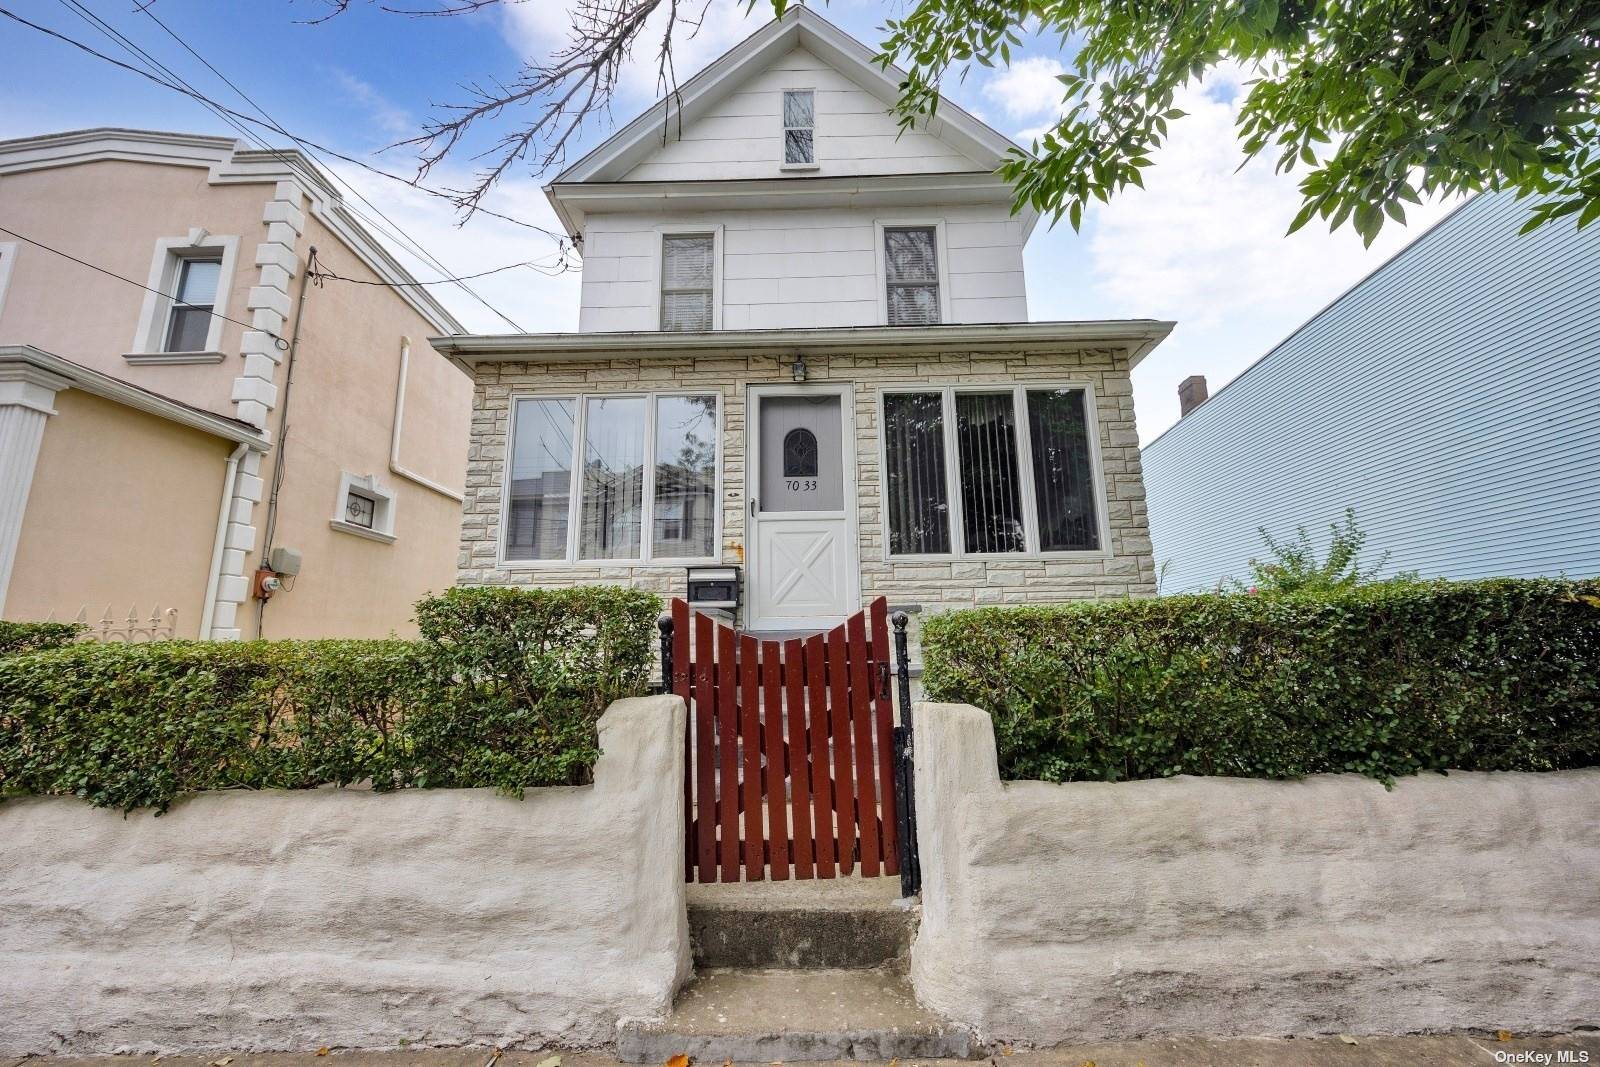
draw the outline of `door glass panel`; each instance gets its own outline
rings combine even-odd
[[[661,397],[657,399],[654,506],[652,552],[654,558],[704,558],[716,555],[714,545],[717,400],[715,395]]]
[[[757,504],[762,512],[833,512],[844,511],[841,398],[838,394],[760,397],[759,432],[760,472]],[[814,472],[808,476],[797,472],[806,470]]]
[[[965,550],[970,553],[1025,552],[1026,543],[1021,506],[1013,393],[958,393],[955,398]]]
[[[574,402],[568,399],[519,399],[514,408],[513,442],[504,552],[506,560],[553,560],[566,558],[573,446]]]
[[[1028,390],[1027,399],[1041,550],[1097,550],[1099,541],[1083,389],[1078,389]]]
[[[638,559],[642,533],[642,498],[645,442],[646,402],[642,397],[609,398],[589,397],[585,407],[585,429],[581,463],[583,472],[579,556],[584,559]]]
[[[951,551],[942,396],[938,393],[890,393],[884,395],[885,491],[888,514],[891,555],[943,553]]]

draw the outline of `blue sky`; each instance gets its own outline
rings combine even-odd
[[[1091,210],[1081,233],[1040,225],[1028,250],[1030,317],[1036,320],[1146,317],[1178,320],[1174,334],[1134,374],[1141,436],[1146,442],[1177,419],[1176,386],[1188,374],[1206,374],[1214,391],[1444,213],[1445,203],[1417,210],[1409,228],[1390,227],[1369,250],[1349,231],[1331,235],[1314,228],[1282,236],[1298,204],[1293,177],[1274,175],[1269,164],[1242,162],[1232,132],[1240,77],[1224,70],[1184,93],[1178,104],[1189,112],[1147,175],[1147,188]],[[371,155],[414,129],[436,104],[462,99],[461,81],[513,77],[522,58],[542,55],[559,42],[569,0],[523,0],[467,17],[415,19],[382,12],[366,0],[322,25],[304,24],[327,10],[320,0],[153,0],[158,16],[296,135],[407,173],[404,154]],[[8,58],[0,90],[0,138],[87,126],[112,125],[225,134],[235,133],[202,106],[1,18],[0,53]],[[551,254],[548,239],[482,215],[460,228],[446,204],[343,163],[332,165],[453,272],[470,273]],[[981,71],[948,90],[953,98],[1005,133],[1022,140],[1054,115],[1062,53],[1053,41],[1033,41],[1007,71]],[[552,278],[521,269],[473,283],[485,299],[530,331],[574,329],[577,315],[577,275]],[[128,0],[77,0],[209,95],[245,111],[250,109]],[[761,3],[749,18],[737,0],[714,0],[703,30],[676,46],[682,78],[756,28],[769,13]],[[61,0],[0,0],[0,5],[126,60],[121,49]],[[869,44],[903,3],[878,0],[812,0],[826,16]],[[509,215],[555,226],[539,189],[541,176],[523,173],[504,183],[489,205]],[[616,106],[615,123],[626,122],[654,98],[652,48],[642,45]],[[506,330],[499,317],[452,286],[434,292],[474,330]],[[577,152],[608,135],[610,123],[585,130]],[[440,271],[402,253],[419,278],[439,277]],[[469,161],[432,178],[441,185],[465,175]]]

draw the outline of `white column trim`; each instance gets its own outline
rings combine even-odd
[[[3,612],[46,422],[55,412],[53,404],[56,393],[71,386],[67,379],[38,367],[25,364],[0,364],[0,614]]]

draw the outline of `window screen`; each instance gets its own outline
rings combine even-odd
[[[884,398],[885,476],[891,554],[930,554],[951,551],[942,395],[938,393],[886,394]]]
[[[894,228],[884,230],[888,315],[888,325],[930,325],[941,321],[936,230],[931,227],[918,228]]]
[[[516,402],[513,418],[513,449],[510,466],[504,554],[507,560],[557,560],[566,558],[571,485],[575,405],[571,399],[521,399]]]
[[[703,558],[715,556],[716,456],[717,396],[658,397],[656,410],[654,512],[652,554],[657,558]]]
[[[663,238],[662,297],[661,330],[669,332],[700,332],[713,330],[714,235],[668,235]]]
[[[784,163],[790,165],[811,164],[815,162],[815,98],[813,90],[787,90],[783,93],[784,147]]]
[[[1028,390],[1027,403],[1041,550],[1097,550],[1099,541],[1084,395],[1082,389]]]
[[[185,259],[181,262],[174,302],[171,309],[165,345],[166,352],[195,352],[204,350],[216,301],[221,263],[220,259]]]
[[[630,559],[639,557],[641,545],[646,409],[643,397],[606,398],[591,397],[586,400],[582,466],[582,498],[579,528],[579,557],[583,559]]]

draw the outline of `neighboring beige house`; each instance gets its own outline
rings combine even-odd
[[[467,584],[559,585],[611,580],[682,596],[691,565],[740,565],[739,624],[750,631],[787,632],[835,624],[876,594],[928,612],[963,606],[1150,595],[1156,591],[1128,372],[1172,327],[1152,320],[1028,323],[1023,251],[1037,216],[1012,212],[1012,190],[994,172],[1012,143],[946,100],[936,123],[901,135],[891,111],[899,75],[873,63],[872,52],[807,7],[795,6],[681,87],[681,131],[658,104],[557,177],[546,192],[584,256],[580,333],[435,338],[435,348],[471,366],[477,382],[459,580]]]
[[[453,584],[452,552],[459,531],[471,384],[461,368],[429,349],[426,337],[460,331],[458,322],[389,256],[349,211],[325,174],[295,151],[249,151],[227,138],[99,128],[0,142],[0,228],[0,291],[0,614],[11,620],[148,616],[158,608],[178,636],[216,638],[370,636],[409,631],[413,600]],[[256,598],[257,570],[271,557],[290,571],[270,598]],[[373,284],[308,284],[304,269],[313,248],[322,270]]]

